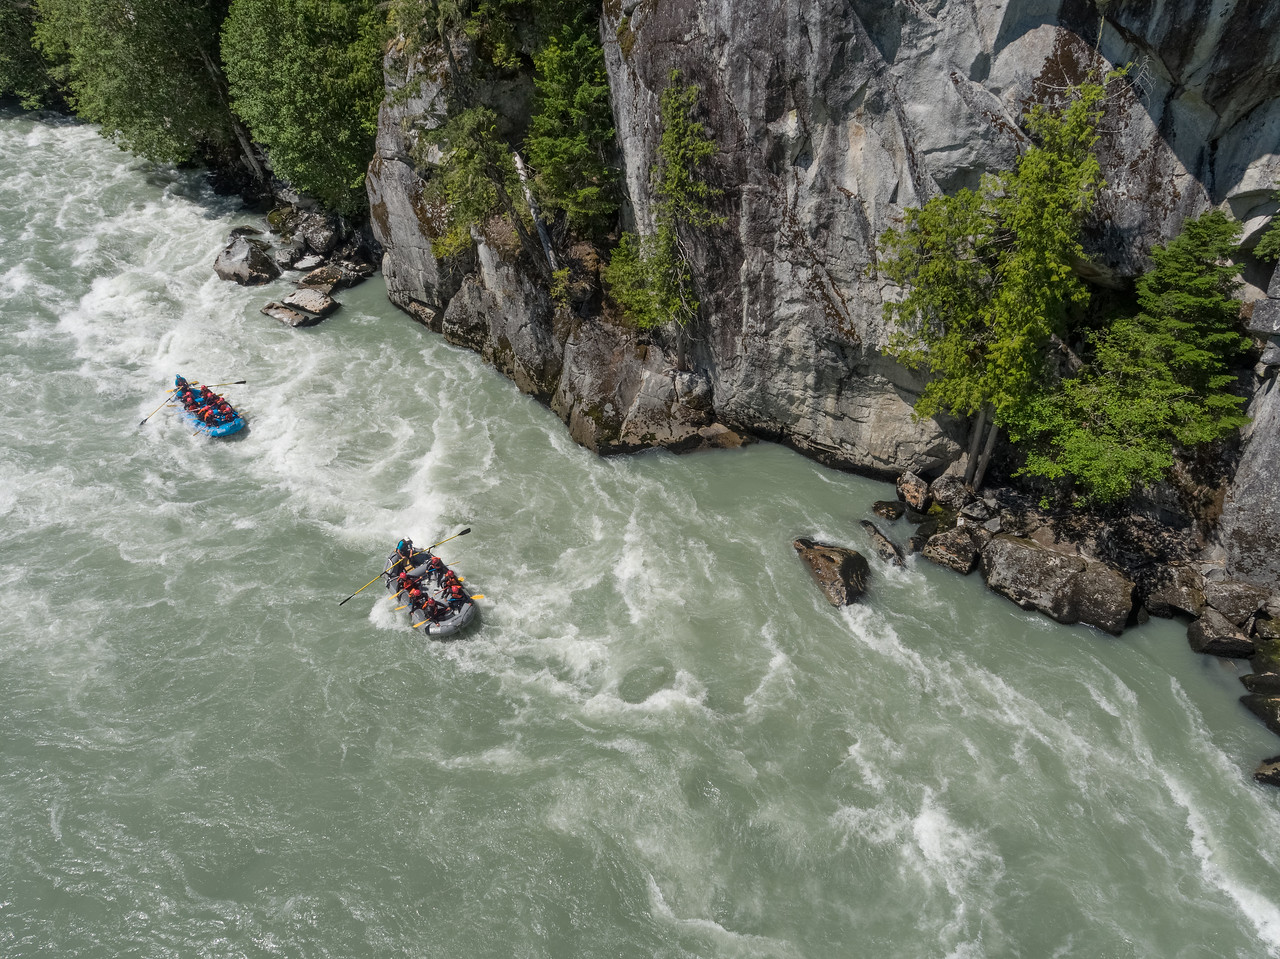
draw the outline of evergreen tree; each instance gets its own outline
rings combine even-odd
[[[1033,142],[1009,172],[984,177],[979,190],[932,198],[921,209],[905,211],[903,227],[885,232],[879,269],[906,290],[902,300],[885,304],[886,319],[896,328],[889,349],[907,365],[927,370],[931,376],[915,409],[922,416],[941,412],[977,417],[968,476],[979,486],[997,429],[1019,419],[1037,396],[1045,374],[1046,347],[1052,335],[1063,331],[1071,310],[1087,302],[1088,290],[1073,271],[1073,262],[1084,257],[1078,236],[1101,183],[1099,165],[1092,151],[1105,92],[1103,84],[1086,83],[1075,89],[1064,109],[1034,105],[1025,121]],[[977,464],[977,443],[988,416],[993,422],[981,466]]]
[[[678,71],[671,72],[669,84],[660,97],[662,132],[654,174],[655,231],[645,236],[624,235],[602,274],[612,296],[642,329],[673,322],[682,327],[696,316],[699,304],[693,285],[690,259],[684,247],[680,231],[708,229],[725,221],[710,205],[724,192],[705,182],[705,166],[718,150],[703,124],[693,118],[699,95],[698,86],[681,84]]]
[[[441,212],[442,228],[431,243],[436,256],[455,255],[470,247],[472,226],[487,230],[491,218],[499,217],[518,235],[521,247],[540,271],[547,267],[540,248],[530,233],[531,217],[525,202],[512,152],[499,132],[500,121],[496,113],[488,107],[477,106],[452,113],[445,122],[421,141],[424,149],[417,162],[427,173],[427,195],[435,209]]]
[[[1274,217],[1254,249],[1254,254],[1257,258],[1267,261],[1275,261],[1280,259],[1280,217]],[[1280,200],[1280,191],[1273,195],[1275,199]]]
[[[1234,296],[1241,267],[1231,262],[1241,227],[1218,210],[1187,222],[1176,239],[1152,252],[1153,269],[1138,281],[1138,315],[1120,318],[1093,339],[1097,357],[1078,375],[1036,399],[1027,416],[1010,431],[1029,448],[1024,473],[1051,479],[1070,477],[1088,500],[1111,503],[1130,494],[1135,484],[1152,483],[1165,477],[1177,451],[1223,438],[1248,421],[1240,412],[1245,399],[1230,392],[1235,380],[1229,364],[1249,344],[1238,331],[1239,302]]]
[[[367,203],[363,184],[368,163],[373,156],[378,110],[383,94],[381,59],[385,20],[374,0],[234,0],[222,31],[222,48],[234,109],[243,118],[255,140],[266,147],[276,173],[297,188],[316,197],[332,210],[349,215],[366,209]]]
[[[571,230],[584,233],[598,233],[608,228],[617,209],[615,191],[616,173],[605,161],[606,150],[612,149],[614,131],[603,51],[593,29],[576,22],[565,26],[559,34],[549,38],[535,57],[536,107],[525,143],[532,166],[536,172],[535,195],[546,213],[562,212]]]

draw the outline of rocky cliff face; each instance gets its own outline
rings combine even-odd
[[[919,381],[883,354],[882,302],[894,293],[876,271],[876,239],[903,211],[937,193],[975,185],[983,172],[1010,167],[1022,140],[1016,121],[1030,100],[1048,100],[1094,68],[1135,64],[1109,102],[1100,144],[1107,183],[1089,241],[1094,281],[1119,284],[1137,271],[1149,246],[1175,234],[1185,216],[1224,206],[1254,235],[1277,206],[1271,198],[1280,170],[1280,33],[1274,30],[1280,0],[1210,0],[1173,4],[1112,0],[1099,8],[1079,0],[920,2],[825,0],[607,0],[602,27],[631,219],[643,228],[652,223],[650,176],[658,136],[658,99],[673,70],[700,87],[704,121],[721,149],[712,178],[724,191],[725,226],[691,239],[703,307],[701,320],[683,336],[640,335],[586,310],[561,307],[483,242],[475,261],[443,267],[430,253],[431,219],[407,155],[438,103],[438,59],[409,62],[393,49],[386,62],[389,93],[420,72],[429,77],[415,97],[385,104],[369,185],[391,298],[438,330],[486,355],[526,390],[553,404],[578,440],[601,451],[694,443],[721,424],[791,445],[828,463],[873,474],[938,473],[961,452],[962,426],[910,417]]]
[[[1280,267],[1276,268],[1266,297],[1254,303],[1248,326],[1253,335],[1265,339],[1265,345],[1254,372],[1257,380],[1253,401],[1247,411],[1252,421],[1245,431],[1242,457],[1227,495],[1216,532],[1218,552],[1228,576],[1274,590],[1280,582],[1280,385],[1277,381],[1277,372],[1280,368]]]

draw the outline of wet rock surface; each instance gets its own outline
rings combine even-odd
[[[901,567],[905,565],[901,551],[873,522],[864,520],[859,523],[870,539],[873,547],[881,560],[893,566]]]
[[[870,569],[866,558],[856,550],[817,542],[806,538],[798,538],[793,543],[793,547],[810,570],[821,590],[833,606],[849,605],[859,599],[866,592]]]
[[[248,286],[264,284],[280,276],[281,271],[263,244],[246,235],[235,235],[214,261],[214,270],[220,278]]]
[[[1201,616],[1188,627],[1188,641],[1195,652],[1227,658],[1249,658],[1255,653],[1255,643],[1231,621],[1216,610],[1211,608],[1205,610]]]
[[[982,570],[988,586],[1026,609],[1039,611],[1064,624],[1081,623],[1094,626],[1113,635],[1119,635],[1130,622],[1135,610],[1135,584],[1116,570],[1100,562],[1041,545],[1033,541],[1002,534],[995,536],[981,554]]]
[[[261,310],[263,314],[278,320],[286,325],[296,328],[313,326],[321,322],[321,317],[291,309],[279,303],[273,301],[265,305]]]

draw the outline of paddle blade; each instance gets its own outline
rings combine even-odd
[[[483,599],[485,598],[484,594],[477,594],[470,597],[473,600]]]

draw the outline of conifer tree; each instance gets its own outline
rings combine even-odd
[[[536,94],[535,110],[525,142],[530,162],[536,172],[535,193],[545,212],[562,212],[571,230],[595,234],[609,227],[617,207],[615,192],[616,173],[606,161],[606,150],[612,149],[614,131],[603,51],[593,30],[578,21],[564,26],[559,34],[551,36],[534,57]]]
[[[882,236],[880,270],[904,288],[903,299],[885,304],[886,319],[896,328],[889,349],[907,365],[927,371],[931,376],[914,410],[920,417],[942,412],[976,418],[967,479],[979,487],[997,430],[1017,420],[1037,395],[1045,374],[1046,346],[1055,333],[1062,333],[1071,310],[1087,302],[1089,292],[1073,270],[1073,262],[1084,257],[1078,235],[1102,182],[1098,162],[1092,151],[1105,93],[1104,84],[1086,83],[1074,89],[1063,109],[1034,105],[1025,122],[1033,141],[1010,171],[984,177],[979,190],[931,198],[922,208],[905,211],[903,225]],[[976,455],[985,420],[993,421],[981,461]]]
[[[1106,503],[1128,497],[1135,485],[1160,481],[1172,465],[1176,451],[1221,439],[1248,421],[1240,412],[1245,398],[1230,392],[1235,380],[1230,363],[1248,344],[1238,330],[1239,302],[1234,296],[1241,267],[1231,262],[1241,227],[1218,210],[1187,222],[1176,239],[1152,251],[1153,269],[1138,280],[1138,315],[1121,317],[1092,339],[1097,356],[1077,376],[1042,394],[1011,431],[1029,450],[1023,473],[1051,479],[1070,478],[1087,501]]]

